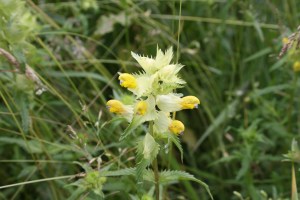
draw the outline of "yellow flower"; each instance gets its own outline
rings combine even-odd
[[[137,103],[136,108],[136,113],[139,115],[143,115],[141,116],[145,115],[146,111],[147,113],[148,103],[147,105],[146,101],[141,101]]]
[[[183,134],[183,133],[185,129],[184,125],[181,121],[177,120],[172,120],[172,121],[169,126],[169,130],[174,134],[176,135],[180,135]]]
[[[134,112],[134,114],[131,121],[131,127],[137,127],[141,124],[147,121],[154,121],[157,117],[157,112],[155,106],[155,98],[152,96],[150,96],[145,100],[138,101],[135,105]]]
[[[283,37],[285,38],[282,38],[282,42],[284,46],[285,45],[289,43],[289,39],[287,37]]]
[[[126,88],[133,89],[137,87],[137,83],[136,78],[132,75],[127,73],[124,73],[120,74],[120,75],[118,79],[120,80],[120,84],[121,86]]]
[[[300,62],[298,61],[296,61],[293,65],[293,71],[295,72],[299,72],[300,70]]]
[[[114,113],[119,114],[123,113],[125,110],[123,105],[120,101],[116,100],[110,100],[107,102],[107,106],[110,112]]]
[[[198,108],[198,104],[200,104],[200,100],[194,96],[185,96],[187,97],[183,97],[181,100],[181,103],[180,103],[182,107],[182,109],[191,109]]]
[[[133,114],[133,107],[129,105],[124,105],[121,101],[117,100],[109,100],[106,105],[111,113],[114,113],[122,116],[130,122],[132,120]]]
[[[181,98],[181,95],[179,94],[169,93],[171,94],[163,95],[158,95],[156,99],[157,105],[160,110],[167,112],[172,112],[181,110],[186,109],[193,109],[198,107],[198,104],[200,104],[200,101],[197,97],[193,96],[188,96]]]

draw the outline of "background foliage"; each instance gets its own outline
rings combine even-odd
[[[125,0],[80,0],[67,2],[43,0],[37,1],[13,1],[1,0],[0,14],[10,20],[0,21],[0,47],[8,50],[22,63],[27,62],[39,75],[48,90],[41,95],[34,95],[34,89],[22,75],[10,72],[14,67],[1,57],[0,90],[0,146],[1,168],[0,173],[2,186],[32,180],[39,180],[56,176],[55,180],[0,189],[0,199],[38,199],[93,198],[93,188],[102,186],[107,199],[133,199],[136,192],[135,178],[129,176],[103,179],[98,183],[91,182],[93,174],[86,178],[66,179],[71,175],[97,168],[121,169],[125,166],[134,166],[136,150],[133,148],[140,133],[119,144],[119,137],[127,123],[120,119],[113,119],[105,107],[105,102],[126,92],[117,84],[116,75],[118,71],[135,71],[137,66],[130,55],[131,51],[154,56],[157,44],[163,49],[173,46],[178,54],[173,58],[186,66],[182,71],[182,76],[188,83],[186,88],[178,92],[185,94],[193,94],[201,99],[201,107],[195,112],[186,111],[178,113],[178,118],[182,120],[188,129],[182,137],[184,152],[183,163],[177,150],[163,154],[159,168],[185,169],[209,185],[215,199],[239,199],[237,192],[251,199],[263,199],[266,194],[273,199],[289,199],[291,187],[290,163],[282,162],[282,155],[288,151],[293,138],[299,139],[300,129],[299,92],[300,83],[291,66],[298,58],[284,57],[278,61],[277,56],[282,46],[282,38],[296,31],[299,21],[300,2],[293,0],[280,1],[260,0],[182,0],[180,27],[179,22],[180,0],[148,0],[143,1]],[[165,193],[165,199],[209,199],[204,189],[193,183],[182,182],[171,185]],[[181,39],[177,47],[178,33]]]

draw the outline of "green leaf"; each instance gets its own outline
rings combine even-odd
[[[140,119],[142,118],[133,118],[132,122],[129,125],[124,131],[121,135],[120,139],[118,140],[120,141],[124,140],[127,137],[137,128],[138,128],[141,123]]]
[[[167,170],[169,171],[164,171],[160,173],[160,177],[159,179],[160,183],[165,184],[173,183],[182,180],[186,180],[193,181],[198,183],[205,188],[209,195],[212,200],[213,198],[213,197],[211,193],[208,185],[202,181],[196,178],[192,175],[188,173],[183,171],[179,171],[175,170],[176,171],[171,171]]]
[[[66,200],[76,200],[81,198],[79,198],[83,193],[87,192],[87,189],[82,187],[78,187],[75,191],[72,191],[72,195]]]
[[[38,141],[32,140],[28,141],[24,141],[23,139],[7,137],[0,137],[0,142],[2,142],[8,144],[15,144],[19,146],[29,153],[41,153],[43,152],[41,143]]]
[[[268,47],[268,48],[263,49],[257,52],[249,57],[245,59],[244,58],[244,63],[247,63],[248,62],[264,56],[267,54],[268,54],[273,51],[272,50],[272,49]]]
[[[23,52],[24,51],[18,48],[15,49],[13,49],[12,52],[15,57],[19,63],[20,65],[20,71],[23,73],[25,73],[26,65],[26,58]]]
[[[135,170],[137,169],[133,168],[124,168],[126,169],[122,169],[113,171],[105,171],[101,172],[103,171],[100,172],[101,176],[111,177],[118,176],[122,176],[135,175]]]
[[[141,182],[142,178],[143,180],[143,175],[147,166],[149,166],[154,159],[155,159],[159,152],[160,147],[159,145],[152,136],[148,133],[147,133],[143,140],[139,142],[137,150],[137,162],[136,175],[138,182]]]
[[[108,80],[103,76],[96,73],[88,72],[69,71],[64,71],[63,73],[58,71],[46,71],[47,75],[55,77],[66,77],[83,78],[89,78],[93,79],[109,84],[109,80]]]
[[[22,127],[24,132],[27,133],[28,133],[31,122],[31,119],[29,113],[29,104],[28,100],[27,95],[23,93],[24,94],[20,96],[20,99],[18,99],[19,104],[20,108],[20,112],[22,121]]]
[[[169,132],[167,132],[168,136],[169,139],[173,142],[180,152],[181,157],[181,161],[183,161],[183,150],[179,137],[174,134],[173,134]]]

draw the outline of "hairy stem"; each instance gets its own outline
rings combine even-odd
[[[159,200],[159,193],[160,195],[159,186],[159,173],[158,168],[157,157],[153,160],[152,165],[154,172],[155,184],[155,188],[156,200]],[[149,127],[150,133],[153,137],[154,135],[153,126],[153,122],[154,121],[150,122]]]
[[[155,188],[156,200],[159,200],[159,192],[160,194],[159,187],[159,174],[158,169],[157,158],[155,158],[152,164],[153,165],[155,180]]]

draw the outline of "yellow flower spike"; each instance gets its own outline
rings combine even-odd
[[[124,73],[120,74],[120,75],[118,79],[120,80],[120,85],[123,87],[133,89],[137,87],[137,83],[136,78],[132,75],[127,73]]]
[[[300,62],[298,61],[296,61],[293,65],[293,71],[295,72],[299,72],[300,70]]]
[[[145,114],[147,111],[148,106],[146,102],[144,101],[140,101],[136,106],[136,113],[139,115],[143,115],[141,116],[145,115]]]
[[[123,103],[117,100],[109,100],[106,105],[107,105],[108,108],[111,113],[121,114],[122,113],[125,111],[123,104]]]
[[[178,135],[184,134],[183,133],[185,128],[183,123],[181,121],[177,120],[172,120],[172,121],[169,126],[169,129],[173,134]]]
[[[181,104],[180,102],[182,109],[191,109],[198,108],[198,104],[200,104],[200,100],[197,97],[193,96],[185,96],[187,97],[183,97],[181,100]]]
[[[284,45],[289,43],[289,39],[287,37],[285,37],[283,38],[282,39],[283,46]]]

